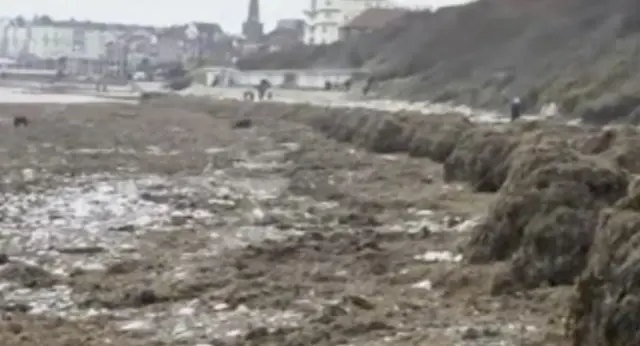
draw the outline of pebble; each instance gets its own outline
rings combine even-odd
[[[462,333],[461,337],[465,340],[474,340],[478,339],[482,336],[482,332],[476,328],[474,327],[467,327]]]

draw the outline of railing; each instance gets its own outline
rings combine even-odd
[[[347,80],[359,80],[364,79],[371,74],[367,70],[361,69],[347,69],[343,68],[329,69],[300,69],[278,70],[255,70],[245,71],[234,69],[223,69],[216,67],[212,67],[203,69],[209,73],[206,83],[210,85],[211,82],[217,75],[222,83],[217,85],[246,87],[256,85],[263,79],[268,80],[274,87],[292,89],[324,89],[327,82],[334,86],[344,85]]]

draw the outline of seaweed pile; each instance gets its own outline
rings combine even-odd
[[[493,294],[507,294],[520,290],[559,286],[576,285],[575,299],[567,309],[571,318],[568,327],[575,345],[637,345],[640,339],[632,327],[640,320],[640,242],[640,187],[633,174],[638,173],[637,144],[640,139],[640,131],[628,128],[613,128],[605,129],[552,125],[541,122],[508,124],[503,126],[473,124],[460,114],[426,116],[409,112],[392,113],[360,109],[345,110],[301,105],[294,106],[271,103],[243,105],[243,110],[258,114],[278,114],[282,117],[302,121],[337,141],[348,142],[376,153],[406,153],[412,156],[428,158],[443,165],[444,180],[467,183],[475,191],[496,193],[497,197],[464,246],[465,260],[470,264],[503,263],[502,270],[492,279]]]

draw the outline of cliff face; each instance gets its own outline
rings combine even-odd
[[[371,68],[382,81],[380,92],[388,96],[417,99],[453,100],[479,106],[494,107],[503,105],[507,97],[518,95],[534,106],[556,101],[566,113],[597,113],[603,107],[610,110],[616,99],[624,96],[626,101],[623,113],[631,112],[637,104],[627,100],[640,91],[639,74],[640,2],[632,0],[481,0],[472,4],[442,9],[434,13],[424,12],[412,13],[369,35],[353,41],[320,48],[299,48],[293,51],[252,57],[239,62],[245,68],[355,67],[360,66]]]

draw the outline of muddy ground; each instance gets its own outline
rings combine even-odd
[[[278,114],[253,116],[236,107],[212,110],[210,105],[151,103],[144,105],[0,105],[0,157],[4,200],[0,209],[0,338],[3,345],[388,345],[562,345],[566,301],[571,289],[546,288],[492,296],[490,283],[498,264],[462,264],[459,253],[477,219],[483,216],[495,195],[474,192],[463,183],[444,183],[441,165],[424,158],[411,158],[403,154],[378,155],[327,138],[303,123]],[[33,121],[29,127],[13,129],[10,118],[20,113]]]

